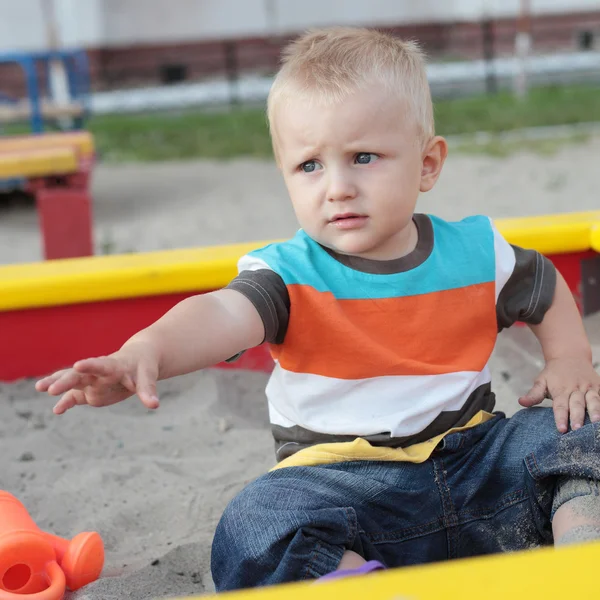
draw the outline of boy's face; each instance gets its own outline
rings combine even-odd
[[[406,116],[400,102],[375,87],[368,92],[360,91],[338,104],[331,106],[315,103],[309,108],[301,98],[291,100],[278,108],[274,130],[278,160],[299,224],[311,238],[338,252],[379,260],[395,259],[413,250],[417,237],[412,218],[419,192],[431,189],[441,169],[446,149],[444,140],[438,137],[433,140],[440,156],[432,160],[428,148],[424,150],[417,134],[417,126]]]

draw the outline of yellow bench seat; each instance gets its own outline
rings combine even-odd
[[[54,175],[63,175],[76,172],[79,168],[79,162],[76,152],[73,148],[65,147],[50,148],[19,150],[8,152],[0,152],[0,179],[33,178]]]
[[[76,131],[74,132],[54,133],[50,133],[38,135],[31,135],[0,137],[0,154],[10,152],[29,150],[40,150],[52,148],[67,148],[74,149],[79,156],[84,157],[91,157],[95,152],[93,137],[88,131]]]

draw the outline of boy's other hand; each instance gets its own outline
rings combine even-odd
[[[547,361],[546,366],[537,378],[534,385],[527,394],[519,399],[519,403],[526,408],[539,404],[547,397],[552,399],[555,419],[558,430],[562,433],[568,432],[569,419],[572,430],[576,430],[583,426],[585,417],[586,409],[592,422],[600,422],[600,376],[594,369],[589,360],[582,358],[555,358]]]
[[[72,368],[59,371],[38,381],[35,386],[37,391],[46,392],[52,396],[63,395],[54,407],[53,412],[59,416],[76,405],[88,405],[96,407],[108,406],[122,401],[136,394],[145,406],[151,409],[157,408],[159,403],[156,388],[158,376],[158,362],[156,354],[149,344],[138,343],[129,347],[125,346],[117,352],[108,356],[87,359],[76,362]]]

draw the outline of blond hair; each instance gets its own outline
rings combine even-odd
[[[430,90],[426,74],[424,54],[415,42],[402,40],[397,37],[373,29],[342,27],[332,27],[309,31],[292,42],[283,50],[282,64],[269,93],[267,105],[267,116],[272,135],[274,134],[274,116],[276,107],[283,101],[301,96],[308,100],[329,103],[340,103],[352,93],[379,82],[392,94],[404,102],[418,129],[421,142],[425,143],[434,136],[434,119]]]

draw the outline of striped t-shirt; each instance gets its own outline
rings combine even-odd
[[[539,323],[552,302],[557,277],[551,262],[537,253],[509,245],[488,217],[476,216],[452,223],[430,215],[414,215],[420,238],[414,252],[393,261],[376,261],[341,255],[315,242],[302,229],[289,241],[271,244],[242,257],[238,265],[239,275],[228,285],[250,298],[264,321],[265,336],[275,363],[266,391],[278,461],[316,445],[347,444],[360,438],[363,448],[405,448],[440,439],[449,430],[480,422],[482,414],[491,412],[495,402],[488,365],[499,331],[517,321]]]

